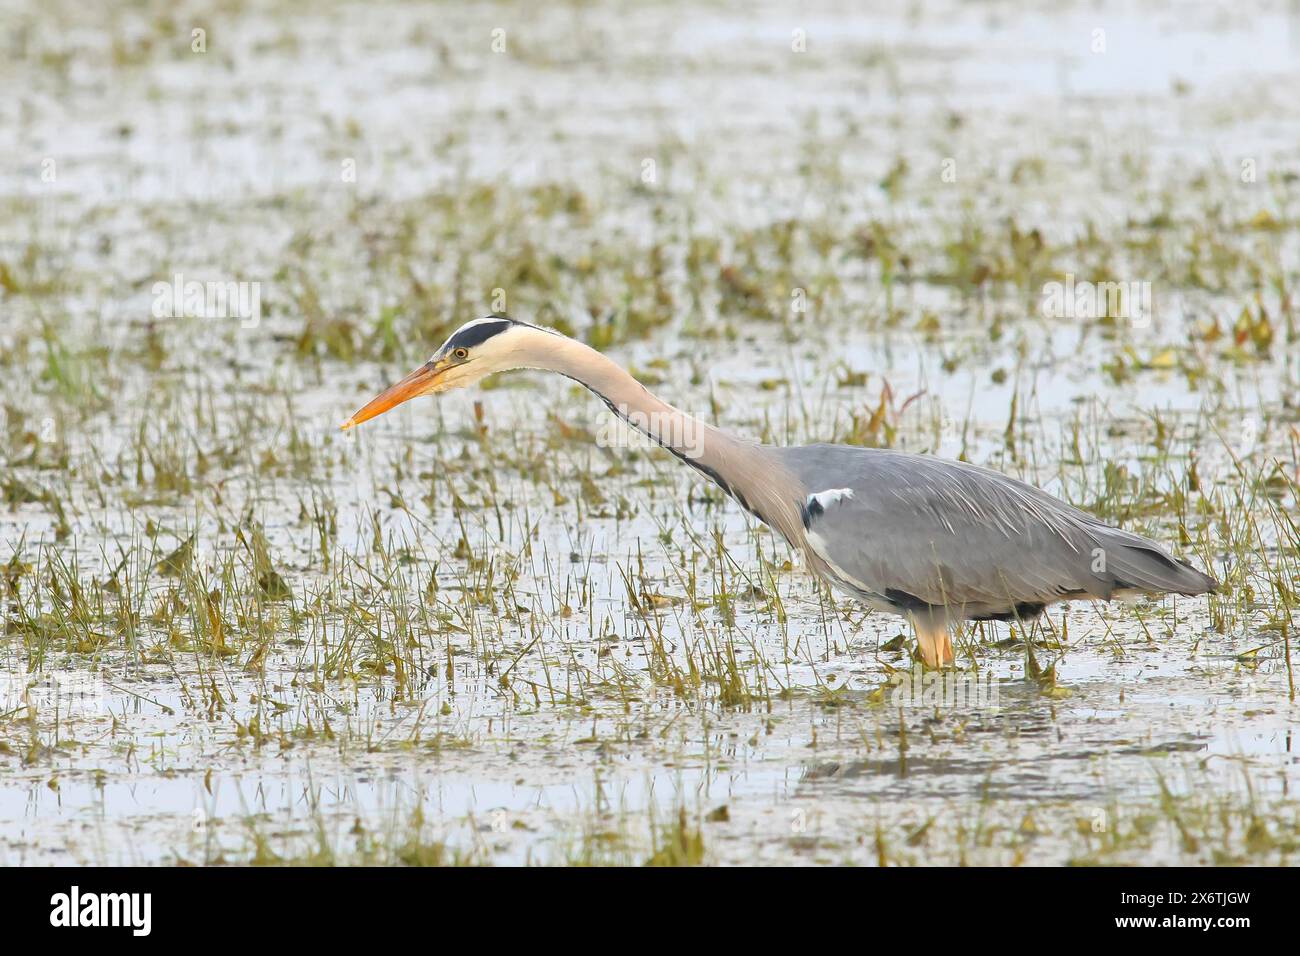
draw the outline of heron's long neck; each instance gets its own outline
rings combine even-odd
[[[548,338],[530,365],[555,371],[578,381],[600,397],[612,411],[630,425],[715,482],[748,511],[783,534],[793,544],[797,544],[802,527],[798,507],[807,493],[771,451],[756,443],[736,438],[660,400],[615,362],[595,350],[572,339],[543,332]]]

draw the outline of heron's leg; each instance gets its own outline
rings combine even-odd
[[[945,621],[914,617],[913,622],[917,635],[920,654],[925,665],[933,669],[953,665],[954,657],[950,634]]]

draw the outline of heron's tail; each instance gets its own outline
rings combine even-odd
[[[1175,593],[1192,596],[1217,591],[1217,580],[1195,568],[1190,564],[1167,553],[1157,544],[1136,534],[1111,527],[1099,526],[1092,531],[1100,546],[1102,563],[1099,576],[1111,579],[1114,590],[1134,590],[1151,593]]]

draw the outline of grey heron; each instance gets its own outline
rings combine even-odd
[[[738,438],[694,418],[656,397],[611,358],[561,333],[496,314],[467,323],[452,334],[430,360],[367,404],[342,426],[349,429],[418,396],[467,386],[495,373],[520,367],[558,372],[586,386],[617,415],[716,484],[750,514],[779,532],[818,577],[867,604],[911,619],[923,662],[931,668],[953,664],[951,629],[962,620],[1029,620],[1057,601],[1105,600],[1145,593],[1197,595],[1215,590],[1218,582],[1148,539],[1109,525],[1024,482],[971,464],[890,450],[826,444],[791,447],[768,446]]]

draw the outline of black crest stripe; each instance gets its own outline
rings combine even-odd
[[[447,342],[446,349],[467,348],[472,348],[479,345],[498,334],[512,327],[515,323],[508,319],[482,321],[457,331]]]

